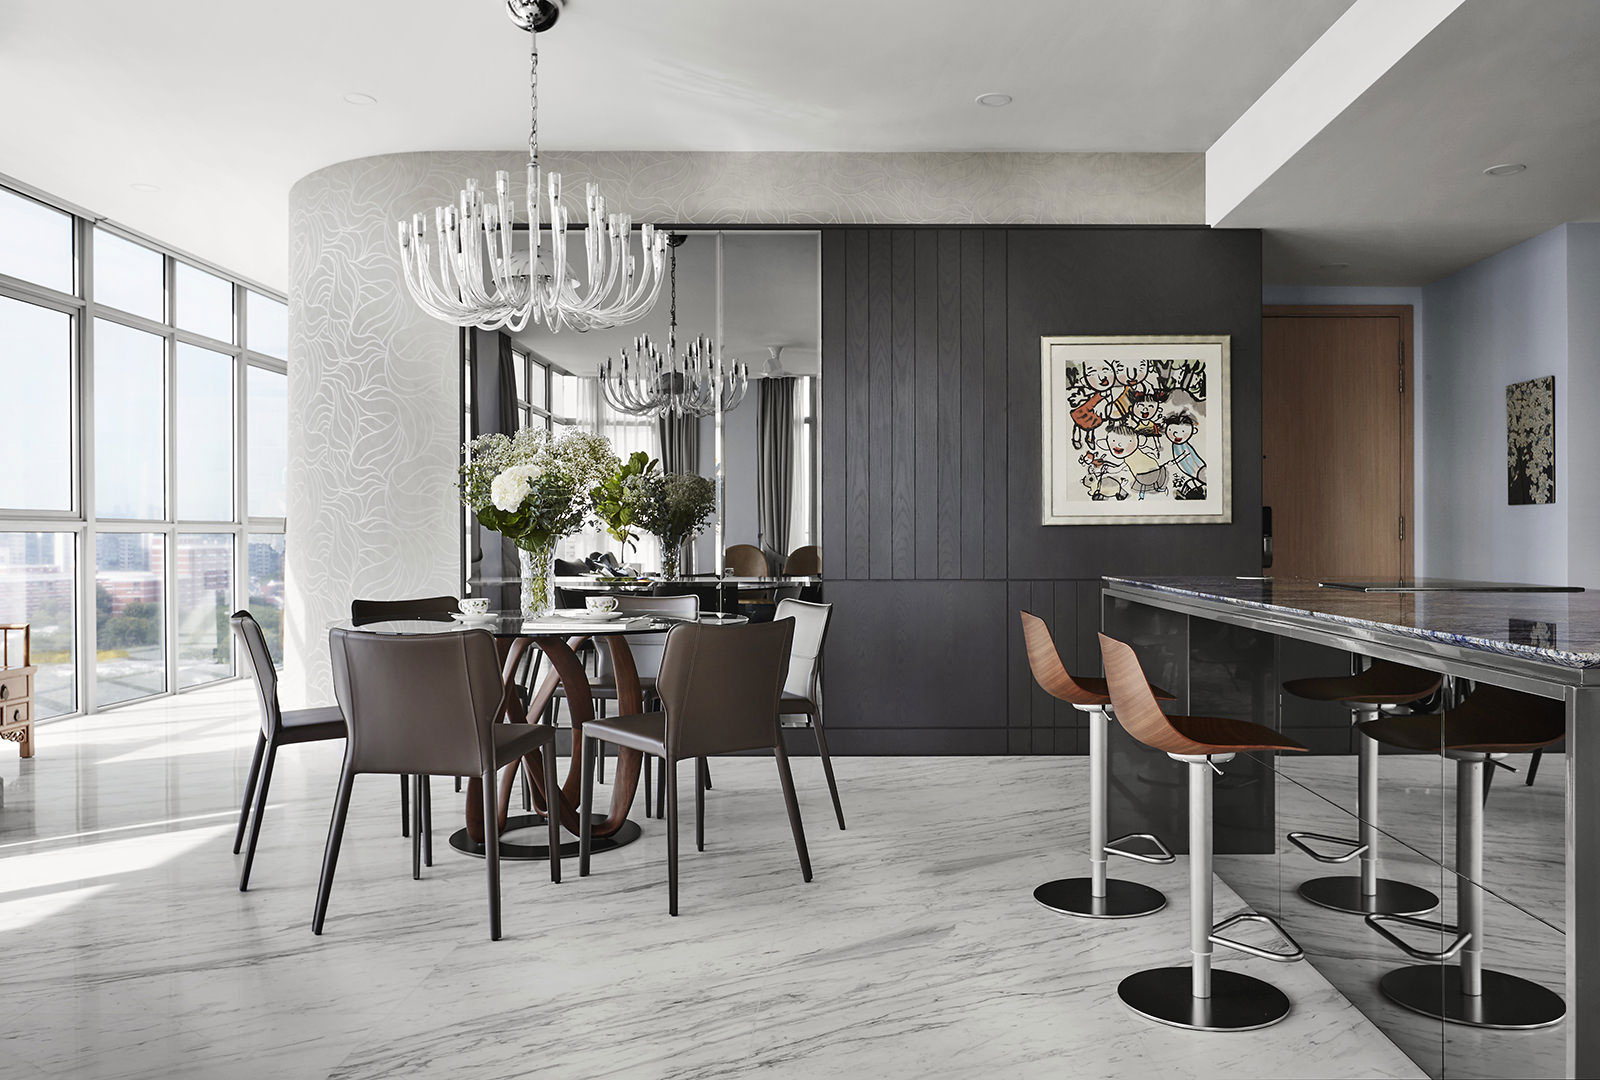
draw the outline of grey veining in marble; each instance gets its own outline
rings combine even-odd
[[[505,941],[488,941],[482,867],[442,843],[461,805],[446,781],[435,781],[436,865],[413,882],[391,782],[358,781],[325,936],[309,933],[313,891],[339,760],[336,745],[288,747],[281,754],[250,893],[237,892],[231,830],[256,728],[250,687],[235,683],[42,728],[34,761],[0,754],[0,925],[5,926],[0,1077],[524,1077],[793,1077],[1418,1076],[1421,1072],[1314,968],[1229,955],[1218,963],[1272,980],[1289,992],[1296,1009],[1282,1026],[1240,1035],[1200,1035],[1147,1024],[1115,998],[1118,980],[1139,967],[1183,963],[1187,937],[1187,866],[1120,865],[1117,872],[1167,890],[1172,906],[1153,918],[1112,925],[1057,918],[1030,899],[1040,880],[1082,870],[1086,762],[1075,758],[836,759],[851,829],[836,830],[816,759],[794,762],[816,879],[800,880],[771,760],[738,757],[715,764],[705,853],[685,844],[680,919],[666,916],[662,824],[648,819],[640,842],[595,859],[593,876],[551,885],[541,864],[505,866]],[[1215,904],[1220,918],[1242,903],[1222,884]]]
[[[1225,604],[1318,619],[1337,624],[1388,631],[1407,637],[1534,660],[1574,669],[1600,666],[1600,593],[1494,593],[1472,592],[1366,593],[1322,588],[1312,581],[1225,577],[1139,578],[1106,577],[1108,583]]]

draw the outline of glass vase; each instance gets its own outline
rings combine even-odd
[[[662,577],[667,580],[677,580],[679,576],[680,565],[681,543],[675,544],[663,541],[661,549],[662,569]]]
[[[553,608],[551,581],[554,546],[552,542],[532,543],[525,546],[519,545],[521,576],[521,614],[524,619],[547,616]]]

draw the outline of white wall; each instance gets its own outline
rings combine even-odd
[[[1565,462],[1558,458],[1558,477],[1566,473],[1569,583],[1600,589],[1600,223],[1567,224],[1568,279],[1567,284],[1568,346]],[[1557,404],[1562,404],[1563,391],[1558,381]]]
[[[456,496],[460,399],[456,329],[425,316],[404,291],[395,248],[394,221],[451,201],[468,176],[490,183],[496,169],[509,169],[519,201],[525,160],[520,151],[387,154],[334,165],[302,178],[290,192],[289,462],[285,706],[294,707],[332,700],[325,626],[344,615],[353,596],[400,597],[456,591],[459,544]],[[584,178],[600,181],[611,208],[662,223],[1198,223],[1204,216],[1203,156],[1196,154],[766,154],[624,152],[545,155],[547,168],[565,172],[568,198],[581,199]]]
[[[1418,560],[1432,576],[1563,584],[1569,581],[1569,513],[1575,462],[1569,452],[1569,417],[1589,419],[1600,399],[1591,396],[1582,408],[1569,410],[1573,387],[1569,381],[1568,226],[1561,226],[1424,287],[1423,321],[1428,343],[1428,362],[1422,377],[1426,423],[1418,434],[1419,458],[1428,480],[1422,504],[1426,541]],[[1507,505],[1505,392],[1508,384],[1552,375],[1556,378],[1556,502],[1539,506]]]

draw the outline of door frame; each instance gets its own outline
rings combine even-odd
[[[1413,433],[1414,415],[1414,384],[1413,305],[1314,305],[1292,304],[1288,305],[1262,305],[1262,318],[1395,318],[1399,319],[1401,346],[1397,375],[1400,382],[1400,440],[1401,446],[1400,515],[1405,525],[1401,539],[1401,576],[1408,579],[1414,576],[1414,554],[1416,527],[1414,508],[1414,487],[1415,463]],[[1266,403],[1263,397],[1263,416]]]

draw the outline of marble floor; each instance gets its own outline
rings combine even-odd
[[[1312,967],[1223,955],[1218,964],[1277,982],[1296,1004],[1290,1019],[1264,1032],[1193,1034],[1143,1022],[1119,1004],[1114,987],[1127,972],[1185,961],[1187,923],[1186,867],[1120,864],[1120,875],[1160,885],[1172,905],[1155,917],[1110,925],[1055,917],[1030,899],[1039,880],[1079,871],[1087,780],[1083,758],[838,759],[836,765],[851,829],[837,831],[815,759],[795,761],[816,881],[801,882],[770,760],[719,759],[709,800],[707,851],[684,851],[680,918],[667,917],[662,824],[645,819],[640,842],[595,859],[593,876],[551,886],[543,864],[505,867],[505,940],[489,942],[481,862],[457,856],[443,843],[459,812],[448,781],[435,781],[436,865],[411,881],[409,842],[399,837],[396,784],[375,776],[358,784],[325,935],[314,938],[308,924],[339,757],[334,745],[282,751],[250,892],[238,893],[230,838],[257,722],[248,685],[233,683],[41,728],[35,760],[0,752],[0,1016],[0,1077],[250,1077],[521,1076],[545,1069],[559,1077],[784,1077],[1419,1076],[1422,1072]],[[1218,917],[1241,906],[1227,886],[1217,888]]]

